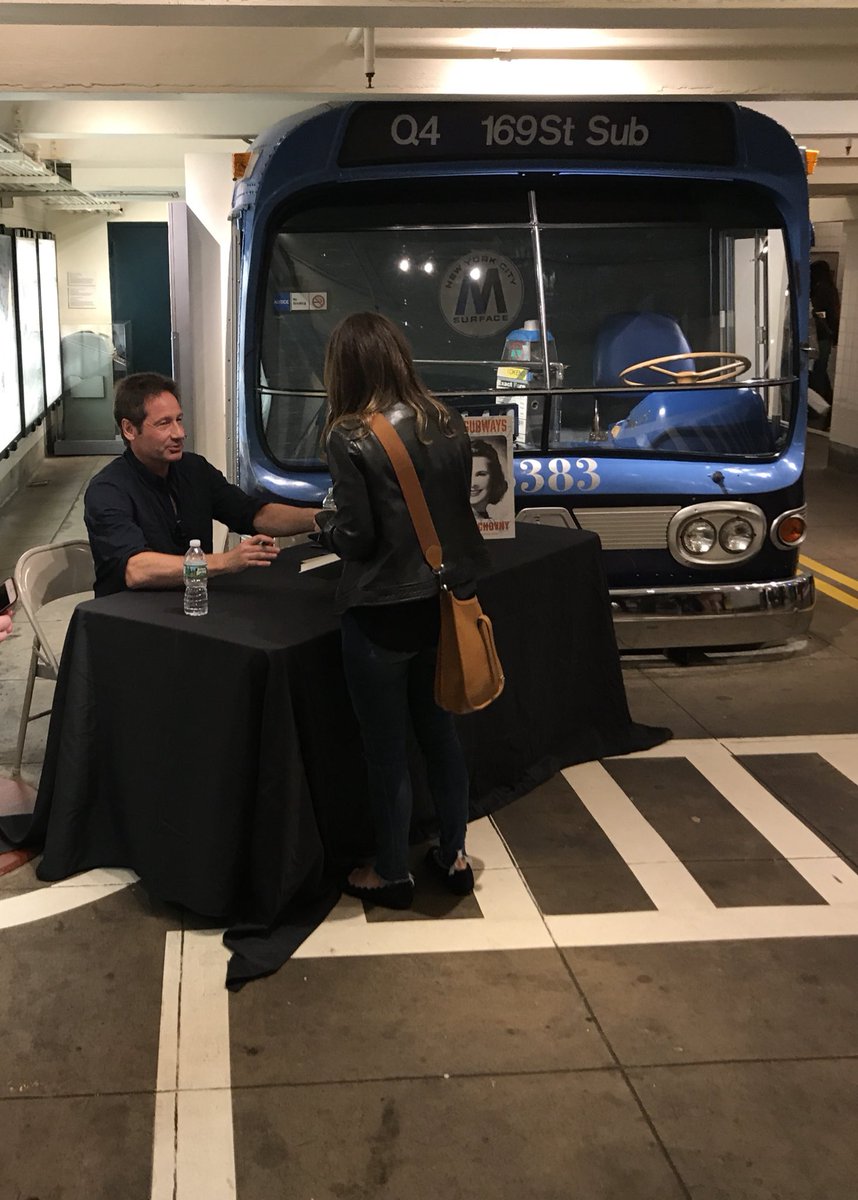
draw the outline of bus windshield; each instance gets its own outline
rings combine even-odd
[[[320,459],[319,435],[324,421],[323,359],[327,337],[341,317],[360,310],[380,311],[403,326],[425,383],[438,395],[469,408],[512,402],[516,415],[515,450],[533,454],[587,447],[609,455],[767,458],[786,446],[797,392],[788,250],[776,208],[761,189],[737,182],[593,176],[432,179],[348,184],[296,200],[277,216],[263,268],[256,383],[258,415],[271,458],[285,466],[312,465]]]

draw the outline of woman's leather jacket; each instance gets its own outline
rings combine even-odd
[[[320,512],[316,523],[323,529],[317,540],[345,561],[337,596],[337,611],[357,606],[397,603],[429,596],[438,592],[438,583],[423,555],[390,460],[378,440],[355,421],[338,425],[331,431],[327,451],[336,510]],[[405,404],[397,404],[384,411],[410,453],[443,549],[443,581],[460,593],[469,591],[489,558],[469,503],[472,459],[469,439],[460,414],[451,410],[451,434],[445,434],[434,419],[430,419],[422,443],[417,437],[415,416]]]

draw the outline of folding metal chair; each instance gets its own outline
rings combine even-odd
[[[16,563],[14,579],[20,603],[33,629],[34,638],[18,734],[17,748],[12,777],[20,775],[28,723],[48,714],[51,709],[35,714],[30,713],[35,679],[40,678],[57,681],[60,648],[52,648],[40,617],[40,611],[51,602],[64,597],[93,591],[94,567],[90,547],[87,541],[74,540],[34,547],[24,553]]]

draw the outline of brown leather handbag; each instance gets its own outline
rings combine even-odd
[[[443,557],[439,539],[412,461],[404,443],[388,419],[382,413],[374,413],[370,421],[370,427],[389,457],[401,489],[425,559],[439,580],[440,592],[440,629],[435,680],[435,701],[441,708],[459,715],[483,709],[499,696],[504,686],[504,675],[495,644],[491,621],[483,611],[476,596],[461,601],[442,581]]]

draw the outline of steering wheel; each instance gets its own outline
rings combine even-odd
[[[730,352],[721,352],[717,351],[701,352],[688,351],[644,360],[627,367],[619,373],[619,379],[628,386],[654,388],[650,380],[645,382],[633,380],[627,377],[638,370],[649,369],[669,377],[672,383],[681,386],[699,383],[717,383],[734,379],[752,366],[749,358]],[[703,370],[692,369],[672,370],[662,364],[682,362],[690,358],[696,360],[714,358],[720,360],[718,364]]]

